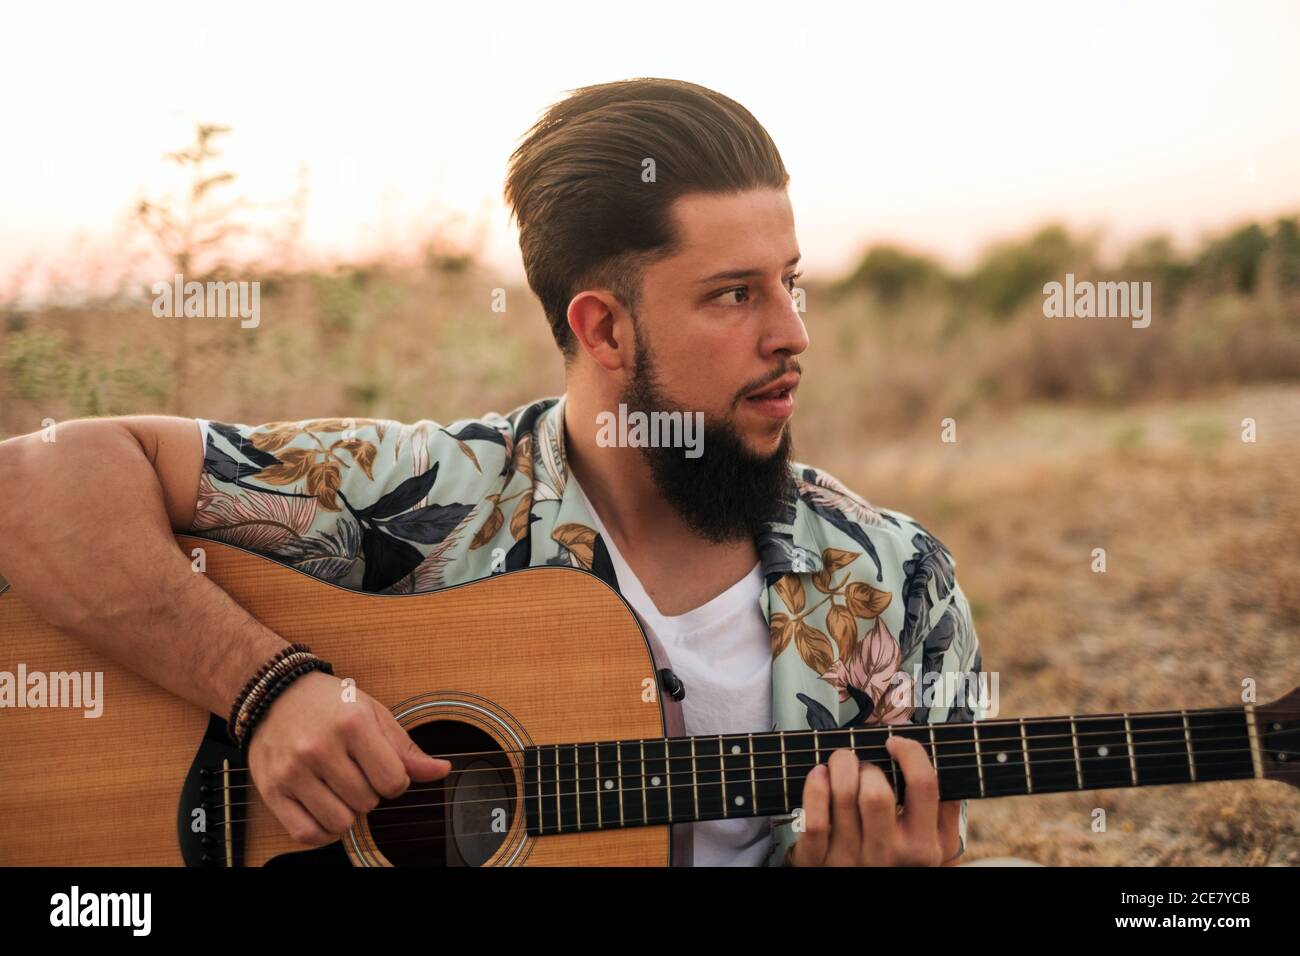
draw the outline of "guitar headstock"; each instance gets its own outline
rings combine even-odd
[[[1283,697],[1271,703],[1257,706],[1255,710],[1256,727],[1259,738],[1263,771],[1266,778],[1278,780],[1300,788],[1300,688],[1296,688]]]

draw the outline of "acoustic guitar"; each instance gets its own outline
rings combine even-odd
[[[249,612],[289,641],[306,641],[344,677],[385,705],[426,752],[452,760],[453,771],[443,780],[417,784],[366,814],[337,842],[317,849],[294,843],[260,799],[238,749],[226,739],[224,720],[172,695],[40,620],[11,588],[0,597],[0,865],[381,866],[689,865],[691,821],[794,814],[810,768],[846,746],[883,769],[902,801],[903,777],[883,746],[889,734],[918,739],[931,754],[944,800],[1262,778],[1300,786],[1300,689],[1271,704],[1156,712],[984,720],[973,723],[856,726],[783,732],[686,737],[663,650],[647,637],[621,596],[594,575],[575,568],[544,566],[514,571],[434,592],[385,596],[346,590],[237,547],[182,534],[177,543],[190,556],[202,548],[207,574]],[[101,695],[91,703],[96,672],[103,674]]]

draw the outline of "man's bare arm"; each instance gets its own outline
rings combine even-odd
[[[72,421],[56,425],[52,442],[35,433],[0,443],[0,570],[26,602],[46,620],[184,699],[220,715],[226,714],[247,677],[285,644],[284,640],[254,619],[203,574],[192,571],[190,559],[177,548],[172,532],[188,530],[193,520],[203,454],[194,419],[142,416]]]
[[[53,443],[36,433],[0,443],[0,569],[24,600],[46,620],[170,691],[218,715],[226,716],[248,677],[287,642],[251,616],[203,574],[194,572],[189,558],[176,547],[172,532],[188,530],[193,520],[203,456],[197,426],[192,418],[142,417],[71,421],[57,426]],[[293,838],[308,845],[328,842],[351,826],[357,813],[372,810],[382,797],[398,797],[414,779],[428,781],[447,776],[451,763],[425,755],[384,706],[360,690],[344,695],[340,679],[318,672],[305,675],[286,690],[267,711],[248,749],[249,769],[262,797]]]

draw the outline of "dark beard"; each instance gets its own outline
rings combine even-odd
[[[794,495],[794,482],[790,470],[793,437],[787,424],[778,449],[767,457],[753,455],[731,422],[714,423],[705,419],[700,457],[688,458],[684,448],[642,446],[639,450],[647,462],[658,491],[696,534],[716,544],[753,538],[781,515],[783,502]],[[650,351],[637,329],[637,358],[631,381],[620,398],[630,412],[681,412],[684,416],[695,414],[670,402],[660,391]]]

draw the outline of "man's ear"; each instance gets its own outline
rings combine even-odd
[[[634,366],[633,339],[629,317],[613,297],[604,292],[582,292],[570,302],[567,317],[569,326],[581,348],[606,370],[615,371]]]

